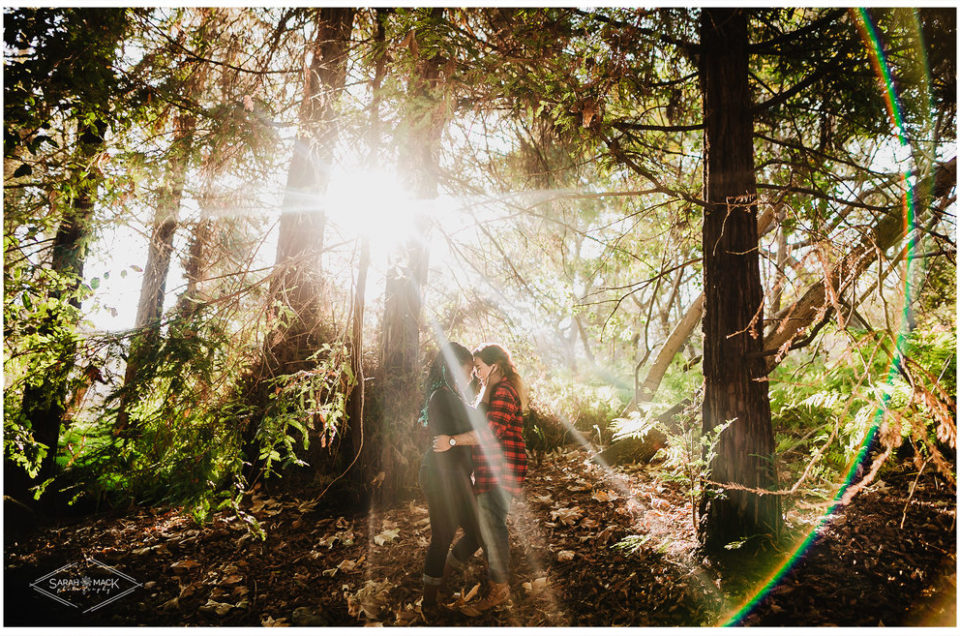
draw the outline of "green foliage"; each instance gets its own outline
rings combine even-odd
[[[818,357],[806,362],[788,359],[774,374],[770,392],[772,415],[778,454],[784,461],[786,471],[797,477],[812,463],[803,491],[828,496],[842,479],[874,427],[881,421],[878,443],[896,448],[909,439],[922,457],[938,457],[944,452],[951,452],[947,431],[951,418],[955,423],[955,401],[956,337],[953,331],[920,329],[913,332],[900,343],[901,350],[907,353],[907,360],[901,364],[914,384],[895,368],[891,369],[891,355],[895,342],[891,337],[874,332],[832,332],[826,335],[836,352],[833,360]],[[802,370],[803,383],[789,382]],[[887,412],[878,420],[880,409]],[[937,386],[944,391],[939,396]]]
[[[116,404],[124,393],[129,397],[129,423],[126,430],[114,431],[116,407],[105,408],[102,415],[72,429],[65,437],[64,452],[60,458],[67,482],[79,492],[112,502],[124,501],[182,503],[200,512],[228,504],[240,486],[235,477],[241,466],[236,418],[243,407],[229,400],[229,388],[236,380],[235,364],[231,364],[230,338],[218,322],[199,311],[189,319],[171,323],[166,339],[159,340],[159,332],[149,331],[143,336],[138,353],[138,375],[107,397],[106,404]]]
[[[590,383],[554,376],[536,384],[531,390],[531,394],[545,396],[549,412],[561,422],[568,430],[595,435],[599,443],[608,443],[612,437],[611,422],[620,415],[628,400],[624,392],[608,384]]]
[[[257,429],[256,438],[267,477],[275,471],[274,464],[306,466],[297,456],[297,448],[309,449],[311,435],[317,435],[322,447],[328,448],[331,455],[338,446],[347,424],[347,399],[356,383],[351,366],[347,347],[341,343],[325,344],[309,360],[314,364],[309,369],[279,376],[272,381],[264,415]]]
[[[702,392],[698,392],[676,416],[666,423],[655,416],[663,406],[649,403],[640,405],[639,409],[625,418],[619,418],[614,422],[617,432],[616,437],[644,439],[654,430],[666,438],[666,442],[656,453],[651,461],[659,461],[661,466],[660,479],[678,484],[691,506],[692,523],[696,529],[699,524],[699,508],[704,497],[721,497],[721,491],[708,485],[704,482],[716,453],[715,448],[721,434],[730,423],[719,426],[705,434],[702,430]]]
[[[64,476],[62,480],[75,499],[86,497],[115,504],[131,500],[141,503],[167,503],[187,506],[199,521],[218,509],[236,508],[246,486],[241,475],[244,463],[242,434],[256,406],[236,390],[242,368],[233,357],[237,343],[218,321],[200,311],[184,321],[172,323],[167,338],[141,350],[142,356],[136,379],[108,397],[108,403],[117,403],[123,391],[132,394],[129,429],[117,435],[109,408],[102,417],[74,426],[63,435],[59,460]],[[305,465],[296,454],[308,448],[312,437],[333,453],[346,426],[345,415],[346,400],[354,383],[345,346],[338,344],[326,345],[312,357],[313,368],[275,379],[256,439],[268,475],[282,465]],[[30,449],[23,435],[9,439]]]
[[[549,412],[544,406],[532,405],[524,416],[523,436],[526,447],[534,455],[539,466],[544,454],[554,451],[566,444],[570,436],[569,432],[560,420]]]
[[[644,545],[650,541],[651,537],[648,535],[627,535],[617,543],[613,544],[612,548],[623,552],[628,555],[632,555]]]
[[[35,413],[46,408],[66,409],[64,402],[85,380],[74,368],[73,360],[76,353],[86,343],[76,326],[79,321],[78,305],[89,293],[89,288],[78,285],[76,276],[68,273],[62,274],[45,267],[36,267],[27,259],[5,263],[3,314],[4,318],[4,455],[32,478],[37,476],[41,463],[53,450],[37,439],[33,418]],[[20,245],[15,237],[6,236],[8,246]]]

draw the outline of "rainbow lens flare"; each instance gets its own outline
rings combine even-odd
[[[865,460],[868,451],[879,430],[887,411],[890,394],[885,392],[874,416],[871,427],[864,438],[859,451],[852,463],[831,504],[812,529],[796,548],[765,582],[751,593],[746,601],[726,619],[720,623],[724,626],[734,626],[739,624],[765,597],[806,553],[822,528],[839,505],[853,482],[859,465]],[[903,309],[896,344],[887,377],[888,385],[898,373],[898,368],[907,345],[907,339],[912,328],[909,312],[911,294],[910,275],[913,270],[917,238],[914,181],[914,176],[908,167],[901,171],[902,207],[904,228],[907,241],[905,248],[903,287]],[[883,93],[889,117],[901,148],[906,150],[904,163],[913,155],[911,146],[906,134],[901,106],[887,60],[876,29],[865,8],[850,9],[850,14],[860,33],[874,69],[884,88]],[[929,74],[924,89],[929,101]],[[916,13],[911,10],[912,20],[917,24]]]

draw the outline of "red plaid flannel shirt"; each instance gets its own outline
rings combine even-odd
[[[473,447],[474,473],[474,489],[477,494],[488,491],[497,484],[515,496],[520,495],[527,468],[525,443],[522,436],[523,421],[520,398],[515,388],[508,381],[501,381],[494,389],[489,405],[486,410],[486,418],[490,429],[477,431],[480,444]]]

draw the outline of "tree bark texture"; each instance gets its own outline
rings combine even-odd
[[[266,338],[260,359],[246,378],[244,392],[253,404],[264,404],[271,379],[306,369],[311,366],[310,358],[327,339],[321,317],[324,306],[320,260],[323,249],[325,214],[320,202],[329,182],[334,150],[338,136],[337,105],[344,88],[352,28],[356,10],[352,8],[315,8],[316,30],[309,67],[305,69],[304,94],[300,110],[300,128],[295,143],[283,198],[274,273],[268,296],[280,307],[272,313],[273,324]],[[260,470],[259,450],[256,438],[263,416],[262,412],[251,417],[243,435],[243,453],[249,462],[247,476],[255,480]]]
[[[130,350],[124,376],[124,391],[121,397],[114,429],[115,436],[128,434],[130,401],[138,372],[143,361],[158,347],[166,283],[169,272],[175,232],[178,226],[181,201],[197,119],[192,114],[182,113],[176,117],[174,141],[167,162],[165,182],[160,188],[140,293],[135,327],[138,331],[131,339]]]
[[[701,18],[700,76],[705,120],[704,219],[703,223],[704,281],[704,380],[703,429],[705,436],[729,422],[719,437],[708,473],[713,482],[737,484],[750,488],[776,490],[777,485],[766,368],[758,354],[762,349],[762,317],[763,294],[759,265],[755,173],[752,142],[751,98],[748,85],[747,16],[743,9],[704,9]],[[716,550],[733,541],[763,535],[778,535],[782,521],[779,497],[725,488],[722,497],[705,496],[701,504],[700,541],[709,550]]]
[[[410,388],[419,385],[421,370],[419,355],[423,289],[426,284],[429,254],[428,249],[429,217],[425,211],[415,215],[413,236],[389,258],[384,300],[384,311],[381,329],[381,364],[378,396],[383,420],[381,425],[386,436],[378,463],[386,475],[376,499],[383,501],[391,500],[398,494],[415,486],[418,466],[411,459],[418,457],[422,440],[417,438],[417,417],[422,397]],[[407,134],[404,145],[404,173],[416,200],[430,206],[438,196],[439,142],[446,120],[445,106],[439,92],[442,59],[437,54],[417,61],[415,73],[408,84],[413,106],[406,114]],[[443,8],[434,8],[430,19],[442,18]]]
[[[184,273],[186,280],[186,289],[177,301],[177,311],[182,317],[187,318],[193,314],[200,305],[204,298],[203,283],[207,278],[211,262],[211,250],[217,226],[213,218],[204,217],[197,222],[194,228],[184,267]],[[201,209],[205,210],[209,208],[201,202]]]
[[[104,146],[105,125],[100,122],[82,127],[79,137],[79,161],[81,166],[76,196],[65,210],[53,242],[51,269],[68,280],[64,289],[51,294],[60,299],[66,294],[70,305],[79,310],[81,302],[77,293],[82,280],[87,248],[90,237],[99,177],[95,169],[91,168]],[[22,411],[24,419],[29,422],[36,440],[46,446],[48,450],[41,462],[37,478],[38,484],[56,475],[55,459],[58,451],[63,417],[66,411],[70,375],[75,363],[76,343],[70,338],[63,340],[58,363],[28,384],[23,393]],[[61,312],[39,327],[40,331],[53,329],[76,322],[76,318]],[[22,484],[21,471],[14,468],[16,475],[9,485]]]
[[[135,325],[139,328],[161,321],[165,289],[173,248],[173,238],[179,222],[179,212],[196,122],[194,115],[182,114],[177,117],[174,144],[168,162],[166,181],[160,189],[157,210],[154,220]]]
[[[303,369],[305,361],[322,343],[319,321],[323,302],[320,265],[324,237],[325,215],[320,202],[329,182],[331,164],[338,134],[336,105],[344,87],[347,59],[355,10],[351,8],[324,8],[317,10],[317,31],[312,50],[312,59],[306,73],[300,116],[301,127],[295,143],[283,199],[276,258],[277,275],[272,285],[271,294],[289,313],[280,319],[284,326],[270,337],[265,352],[266,378]]]

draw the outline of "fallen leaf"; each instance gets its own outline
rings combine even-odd
[[[389,592],[396,586],[387,579],[380,581],[368,580],[356,594],[346,593],[347,609],[351,616],[358,618],[363,614],[370,619],[376,620],[388,602]]]
[[[474,587],[469,590],[466,594],[462,596],[461,603],[467,603],[472,599],[478,594],[480,587],[480,583],[477,583]]]
[[[286,627],[291,625],[286,619],[282,618],[278,619],[274,619],[270,616],[265,617],[267,618],[262,619],[261,624],[264,627]]]
[[[192,582],[186,585],[181,585],[180,588],[179,598],[187,598],[191,596],[195,593],[201,588],[201,584],[198,582]]]
[[[165,547],[164,543],[137,549],[132,551],[132,555],[141,556],[155,550],[158,550],[161,546]]]
[[[222,585],[233,585],[238,583],[242,581],[243,577],[239,575],[234,574],[224,578],[221,582]]]
[[[541,577],[529,582],[524,582],[522,587],[526,594],[531,597],[540,597],[547,589],[549,584],[546,577]]]
[[[561,508],[550,512],[552,520],[558,520],[565,525],[572,525],[583,516],[583,510],[578,506],[571,508]]]
[[[603,503],[614,501],[619,499],[619,495],[613,491],[609,491],[601,490],[593,493],[592,498],[597,501]]]
[[[264,500],[254,497],[253,502],[249,509],[251,513],[258,513],[265,510],[268,514],[276,514],[282,507],[281,503],[271,498]],[[278,509],[275,511],[270,509]]]
[[[171,564],[171,568],[175,574],[183,574],[200,566],[199,562],[189,559],[178,561]]]
[[[215,613],[219,616],[225,616],[234,606],[228,603],[222,603],[209,599],[206,604],[200,607],[199,610],[205,612],[211,612]]]
[[[375,545],[382,546],[396,539],[399,534],[399,530],[385,530],[373,538]]]
[[[332,535],[328,535],[322,538],[318,543],[318,545],[330,549],[338,542],[345,546],[353,545],[355,536],[352,530],[343,530]],[[320,558],[318,553],[315,557],[313,552],[309,553],[312,558]]]

